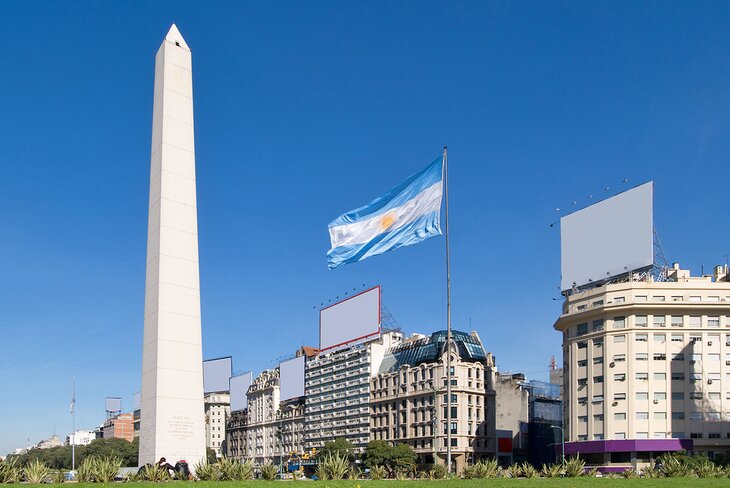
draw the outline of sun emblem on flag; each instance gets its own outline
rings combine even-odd
[[[381,229],[385,230],[389,228],[394,224],[395,220],[394,216],[390,213],[383,216],[380,221],[380,225]]]

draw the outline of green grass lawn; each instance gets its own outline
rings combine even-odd
[[[691,487],[703,488],[730,487],[730,479],[661,478],[657,479],[607,479],[582,477],[580,478],[534,479],[503,479],[499,478],[475,480],[442,480],[428,481],[424,480],[402,481],[391,480],[373,481],[368,480],[348,481],[275,481],[271,482],[261,481],[231,482],[195,482],[190,488],[281,488],[283,484],[294,484],[306,486],[313,488],[354,488],[358,486],[362,488],[418,488],[422,487],[435,488],[473,488],[492,487],[496,488],[527,487],[554,488],[593,487],[607,487],[678,488]],[[126,488],[150,488],[153,483],[135,483],[131,482],[122,485]],[[102,484],[74,484],[75,487],[102,488]],[[183,482],[176,482],[171,485],[182,488]],[[107,488],[120,485],[109,484]]]

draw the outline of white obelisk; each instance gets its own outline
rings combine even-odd
[[[194,142],[191,52],[176,26],[172,25],[156,55],[155,70],[145,298],[139,464],[154,463],[164,456],[171,465],[184,458],[192,467],[206,456],[203,392],[202,351]]]

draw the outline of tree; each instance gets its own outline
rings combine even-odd
[[[400,471],[404,471],[412,468],[416,463],[417,455],[409,445],[405,444],[399,444],[395,446],[390,445],[388,442],[380,440],[374,440],[369,442],[365,450],[365,463],[370,469],[374,466],[383,466],[387,468],[389,472]]]
[[[364,458],[365,465],[370,468],[374,466],[382,466],[386,467],[390,461],[391,457],[392,446],[388,442],[381,440],[374,440],[369,442],[365,449]]]
[[[133,443],[121,438],[100,438],[93,441],[88,445],[79,453],[77,447],[77,464],[79,464],[85,459],[91,456],[100,457],[116,457],[120,459],[123,466],[131,467],[138,465],[139,439],[135,438]]]
[[[393,447],[391,453],[391,461],[393,470],[403,471],[411,469],[415,466],[417,459],[417,455],[411,446],[402,442]]]
[[[317,453],[317,459],[321,460],[329,454],[333,456],[338,455],[345,458],[350,462],[354,461],[354,447],[350,442],[343,438],[338,438],[333,441],[325,443],[324,447]]]

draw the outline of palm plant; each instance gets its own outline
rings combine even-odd
[[[539,477],[539,473],[537,469],[531,464],[525,461],[521,466],[521,474],[526,478],[535,478]]]
[[[521,465],[515,463],[515,464],[510,465],[508,468],[508,472],[511,478],[519,478],[522,474],[522,469]]]
[[[15,460],[12,458],[4,461],[0,461],[0,483],[17,483],[21,481],[22,471]]]
[[[576,477],[580,476],[584,474],[585,462],[577,456],[575,457],[567,459],[564,464],[564,470],[565,476],[570,477]]]
[[[278,472],[278,468],[274,465],[270,463],[263,465],[260,467],[261,477],[265,480],[269,481],[274,480]]]
[[[66,473],[63,469],[58,469],[52,473],[52,482],[55,483],[59,483],[57,484],[64,483],[66,480]]]
[[[373,480],[380,480],[385,478],[387,474],[387,470],[384,466],[376,465],[375,465],[370,468],[370,478]]]
[[[555,478],[560,477],[563,468],[561,464],[554,464],[552,465],[543,465],[540,473],[543,477],[550,478]]]
[[[466,478],[480,479],[496,477],[499,472],[499,468],[496,459],[485,460],[481,460],[471,466],[466,468],[462,471],[462,475]]]
[[[95,458],[91,457],[88,457],[77,467],[76,472],[76,477],[80,483],[90,483],[96,481],[94,477],[94,468]]]
[[[360,468],[351,465],[347,472],[347,478],[350,480],[355,480],[359,479],[362,475],[362,472]]]
[[[445,479],[447,474],[447,470],[445,465],[438,464],[434,464],[429,472],[430,479]]]
[[[349,461],[346,456],[344,456],[338,453],[327,453],[319,462],[317,470],[317,475],[322,479],[341,480],[348,473],[349,467]],[[320,476],[321,473],[324,477]]]
[[[218,481],[220,478],[220,472],[219,468],[217,464],[210,464],[206,462],[202,461],[197,463],[194,469],[195,475],[199,480],[204,481]]]
[[[96,481],[104,483],[113,482],[118,475],[121,464],[121,459],[113,456],[102,457],[94,458],[93,469],[93,475]]]
[[[23,470],[24,478],[29,483],[36,484],[43,483],[50,474],[50,470],[49,467],[38,459],[34,459],[28,463]]]

